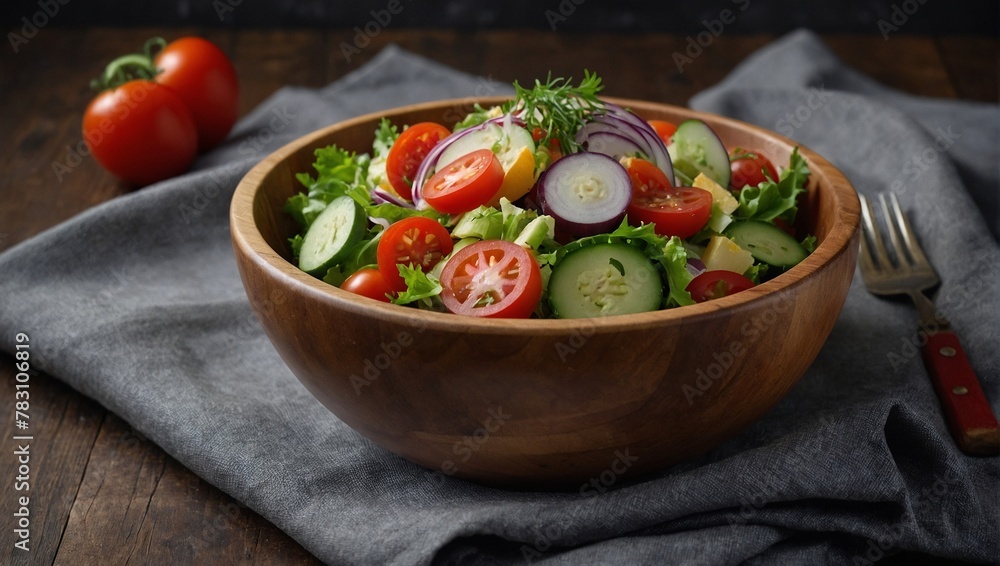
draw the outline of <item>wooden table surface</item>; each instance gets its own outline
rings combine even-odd
[[[340,47],[355,40],[350,30],[42,29],[16,52],[0,48],[0,120],[5,132],[0,142],[0,252],[83,211],[132,190],[113,179],[88,157],[59,182],[53,168],[81,138],[81,115],[92,95],[87,84],[113,56],[137,49],[148,37],[199,34],[217,43],[232,57],[241,81],[241,115],[283,85],[321,86],[337,79],[370,59],[391,42],[456,68],[500,81],[533,81],[551,71],[557,76],[580,76],[584,68],[598,72],[608,86],[605,94],[683,104],[695,93],[718,82],[749,54],[775,37],[722,35],[679,72],[670,54],[686,49],[687,35],[556,34],[539,31],[460,32],[444,30],[383,30],[347,62]],[[318,560],[269,522],[191,472],[105,408],[46,374],[31,376],[31,554],[13,548],[12,531],[16,470],[13,416],[3,419],[3,539],[7,547],[0,555],[0,563],[63,564],[314,563]],[[917,95],[998,102],[998,38],[891,36],[886,41],[874,28],[871,36],[823,36],[830,48],[849,64],[885,84]],[[14,402],[14,359],[4,353],[0,358],[3,404],[9,408]]]

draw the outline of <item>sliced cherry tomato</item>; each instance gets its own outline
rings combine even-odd
[[[472,152],[439,169],[423,186],[423,198],[435,209],[443,213],[454,214],[470,211],[490,201],[501,187],[505,173],[501,163],[490,149],[481,149]]]
[[[431,122],[422,122],[410,126],[402,132],[392,146],[386,159],[386,175],[394,191],[403,198],[410,200],[412,186],[415,174],[423,161],[437,143],[451,134],[450,130],[443,125]]]
[[[536,308],[542,293],[542,278],[538,264],[526,249],[512,242],[497,240],[486,240],[473,243],[459,250],[445,265],[441,274],[442,293],[441,298],[446,308],[453,313],[471,316],[495,318],[528,318]]]
[[[672,142],[672,135],[677,131],[677,125],[667,121],[654,119],[648,121],[651,126],[664,143],[664,144],[669,146]]]
[[[776,170],[768,158],[759,152],[747,150],[740,148],[736,148],[730,153],[731,167],[731,175],[729,189],[734,190],[741,190],[745,185],[755,186],[766,180],[765,169],[772,180],[776,181],[778,177]]]
[[[169,87],[148,80],[131,80],[111,90],[105,90],[92,101],[85,111],[82,126],[83,136],[92,155],[105,169],[126,182],[137,185],[145,185],[177,175],[186,171],[196,155],[198,140],[195,120],[182,99]]]
[[[378,269],[372,268],[364,268],[357,271],[347,278],[340,287],[344,290],[384,302],[391,302],[389,295],[395,294],[392,288],[391,289]]]
[[[450,235],[445,227],[433,219],[420,216],[415,216],[400,220],[389,226],[380,239],[376,252],[378,268],[389,287],[396,291],[404,291],[408,287],[399,272],[397,264],[411,265],[426,273],[444,257],[451,253],[453,245]]]
[[[740,274],[724,270],[713,270],[704,272],[697,276],[685,288],[696,302],[702,302],[727,296],[754,287],[753,281]]]
[[[239,90],[237,76],[232,64],[223,51],[210,41],[197,37],[183,37],[167,44],[154,60],[155,67],[160,71],[155,77],[156,82],[169,86],[179,95],[191,111],[198,129],[199,150],[203,151],[219,144],[228,134],[238,117],[239,103]]]
[[[676,236],[687,238],[698,232],[710,219],[712,207],[712,196],[710,192],[696,187],[673,187],[663,172],[654,164],[644,159],[628,158],[623,160],[632,182],[633,196],[626,213],[630,221],[637,222],[655,223],[655,233],[666,236]]]

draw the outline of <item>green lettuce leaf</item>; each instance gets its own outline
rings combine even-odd
[[[756,285],[768,279],[768,271],[769,265],[762,262],[755,264],[748,269],[744,276],[751,280]]]
[[[679,237],[673,235],[662,248],[662,257],[658,258],[665,268],[669,289],[669,294],[666,307],[696,304],[686,288],[694,276],[686,269],[687,261],[687,251]]]
[[[426,209],[422,210],[403,207],[391,203],[375,204],[367,201],[361,204],[368,216],[382,218],[386,220],[391,224],[396,222],[402,219],[417,216],[422,216],[434,219],[447,226],[449,216],[438,212],[432,209]]]
[[[399,264],[398,268],[400,273],[407,285],[407,289],[399,294],[391,302],[401,305],[415,303],[421,308],[440,310],[438,306],[440,302],[439,296],[442,290],[440,282],[434,275],[424,272],[417,268]]]
[[[297,263],[304,238],[303,234],[297,234],[288,240],[291,248],[294,259],[295,259]]]
[[[503,222],[503,227],[501,239],[508,241],[514,241],[528,224],[539,215],[533,210],[526,210],[515,205],[503,196],[500,200],[500,204]]]
[[[810,172],[808,166],[795,147],[792,153],[788,168],[782,171],[777,182],[769,179],[756,186],[746,186],[739,192],[739,206],[734,213],[735,218],[769,221],[779,218],[789,223],[793,223],[797,210],[797,197],[804,191]]]
[[[365,179],[370,158],[365,154],[358,154],[344,150],[334,145],[316,149],[314,153],[316,160],[313,165],[317,174],[316,178],[307,173],[300,173],[295,176],[306,189],[307,193],[299,193],[289,198],[284,208],[305,230],[328,204],[340,196],[347,195],[365,206],[369,201],[369,190]]]
[[[375,132],[375,138],[373,144],[373,157],[384,156],[388,154],[389,150],[395,142],[399,135],[398,128],[394,125],[386,118],[382,118],[378,127]]]
[[[810,253],[814,252],[818,243],[817,237],[814,235],[809,235],[800,242],[803,247]]]
[[[473,238],[484,240],[500,239],[503,232],[504,221],[502,212],[495,208],[483,205],[463,215],[452,230],[452,236],[459,239],[468,238]]]

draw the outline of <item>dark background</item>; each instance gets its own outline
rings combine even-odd
[[[811,2],[800,0],[728,0],[703,2],[688,0],[659,2],[632,0],[523,0],[480,2],[469,0],[363,0],[354,2],[313,0],[162,0],[154,2],[111,0],[3,0],[1,21],[6,32],[21,33],[26,20],[57,26],[186,26],[209,27],[309,27],[352,28],[373,21],[372,11],[384,11],[392,1],[398,2],[399,9],[388,25],[400,27],[483,29],[488,28],[519,28],[552,29],[554,23],[558,31],[649,31],[690,33],[705,30],[705,22],[717,19],[725,7],[739,13],[726,30],[741,33],[783,33],[802,26],[824,33],[882,33],[879,21],[899,27],[890,33],[949,35],[964,34],[997,36],[1000,5],[996,0],[969,1],[943,0],[858,0]]]

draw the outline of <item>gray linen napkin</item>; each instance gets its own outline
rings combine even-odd
[[[914,343],[916,313],[905,303],[874,299],[857,282],[825,349],[793,392],[758,423],[712,452],[649,478],[620,481],[596,497],[567,493],[510,492],[437,476],[370,443],[338,420],[311,397],[281,362],[249,309],[233,260],[227,222],[229,195],[245,171],[268,152],[310,130],[357,114],[424,100],[506,92],[506,87],[470,77],[390,46],[363,68],[319,91],[285,87],[241,121],[227,145],[202,158],[191,173],[103,204],[0,255],[0,346],[11,353],[17,331],[30,334],[36,365],[103,403],[193,471],[269,519],[326,562],[337,564],[510,563],[596,564],[869,562],[903,549],[976,562],[995,561],[998,555],[997,488],[1000,483],[999,459],[965,457],[952,443]],[[1000,408],[1000,353],[996,352],[1000,253],[983,214],[996,220],[997,106],[921,99],[888,90],[846,68],[809,32],[796,32],[753,55],[723,83],[691,101],[695,106],[781,130],[834,161],[863,193],[896,187],[944,281],[937,298],[962,338],[995,409]]]

